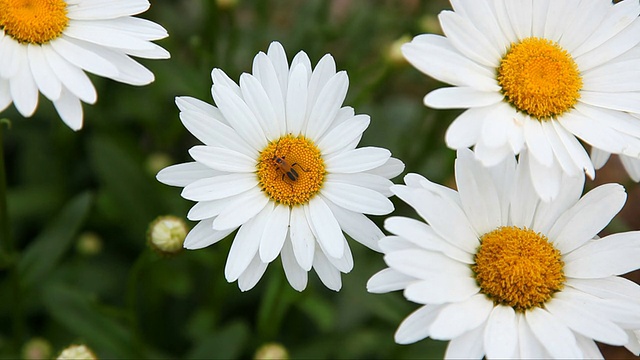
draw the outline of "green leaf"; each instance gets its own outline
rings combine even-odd
[[[249,338],[250,333],[248,325],[243,322],[240,321],[229,324],[218,332],[204,334],[189,353],[184,357],[188,359],[232,359],[239,358]]]
[[[45,304],[51,317],[64,326],[80,340],[84,342],[97,353],[100,358],[114,357],[119,358],[130,358],[134,357],[131,334],[123,325],[103,313],[98,302],[88,294],[65,285],[52,285],[46,287],[44,292]]]
[[[28,247],[25,251],[19,262],[18,267],[19,277],[24,288],[28,288],[40,281],[45,279],[60,260],[66,251],[72,244],[79,230],[90,210],[92,201],[92,196],[88,191],[72,199],[62,210],[46,227]]]
[[[126,225],[132,236],[138,237],[145,233],[148,223],[156,217],[161,209],[155,189],[156,181],[145,174],[141,162],[132,155],[135,151],[132,147],[122,144],[109,136],[95,136],[89,143],[89,152],[91,164],[102,186],[101,191],[101,200],[98,205],[110,218],[110,223],[120,223]]]

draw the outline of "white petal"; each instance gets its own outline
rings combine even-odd
[[[636,113],[640,113],[640,92],[626,92],[614,93],[590,91],[581,91],[580,101],[590,105],[607,109]]]
[[[370,117],[367,115],[356,115],[356,116],[342,123],[328,131],[317,143],[317,145],[323,154],[327,155],[345,148],[356,139],[359,138],[369,125],[370,121]]]
[[[483,234],[493,230],[500,226],[502,217],[500,200],[498,194],[498,189],[496,189],[490,174],[474,157],[473,153],[467,149],[460,149],[457,153],[457,158],[455,162],[455,177],[462,204],[467,217],[477,233]]]
[[[35,82],[40,92],[50,100],[54,101],[60,98],[62,88],[62,84],[49,65],[47,61],[41,46],[39,45],[29,44],[27,47],[27,51],[30,68]]]
[[[395,251],[388,253],[383,257],[388,266],[400,272],[414,277],[420,279],[428,280],[433,277],[439,276],[442,272],[447,272],[449,276],[463,277],[467,277],[471,278],[473,275],[469,266],[454,260],[440,253],[414,248],[415,249]]]
[[[184,187],[191,183],[201,179],[220,175],[220,173],[201,164],[196,162],[187,162],[189,163],[176,164],[162,169],[156,176],[157,180],[163,183],[171,186]]]
[[[416,190],[406,196],[412,197],[415,203],[410,205],[414,206],[419,215],[429,223],[435,232],[452,245],[469,253],[475,253],[476,249],[479,244],[478,235],[470,224],[463,210],[455,203],[448,198],[428,191],[420,190]],[[404,190],[398,187],[393,187],[392,190],[398,197]]]
[[[128,84],[139,86],[146,85],[154,81],[155,78],[153,73],[145,67],[131,58],[121,51],[115,50],[91,43],[86,42],[82,42],[82,47],[92,52],[116,66],[118,70],[118,75],[110,77],[111,79]]]
[[[640,30],[640,22],[635,21],[620,31],[613,37],[609,39],[600,46],[575,58],[576,63],[581,71],[585,71],[611,60],[624,53],[638,44],[640,40],[637,35]]]
[[[392,203],[388,198],[376,191],[363,187],[346,183],[326,181],[321,192],[323,196],[337,205],[349,210],[360,213],[375,215],[384,215],[390,213],[394,208]]]
[[[30,69],[29,63],[26,60],[19,68],[18,72],[9,80],[10,84],[10,90],[14,105],[23,117],[31,117],[37,108],[39,92]],[[23,55],[23,58],[26,59],[27,48],[25,47],[20,51]]]
[[[258,186],[258,184],[254,174],[241,173],[229,174],[199,179],[187,185],[182,192],[181,196],[186,199],[194,201],[208,201],[227,198],[244,192]]]
[[[213,219],[207,219],[199,222],[187,235],[184,242],[184,248],[192,250],[199,249],[209,246],[223,239],[234,231],[236,228],[220,231],[212,229],[212,225]]]
[[[623,187],[618,184],[604,184],[592,190],[585,195],[570,209],[559,217],[557,221],[548,234],[550,240],[561,253],[568,253],[581,246],[599,233],[622,208],[626,200],[626,194]]]
[[[364,147],[342,152],[335,155],[325,158],[327,172],[332,173],[355,173],[370,170],[382,165],[387,162],[391,155],[391,153],[386,149],[374,147]]]
[[[53,102],[57,112],[66,125],[70,127],[72,130],[76,131],[82,128],[83,122],[83,111],[81,102],[77,97],[65,89],[62,89],[59,98]]]
[[[525,312],[525,318],[529,327],[536,337],[553,358],[582,358],[582,354],[576,343],[575,337],[569,328],[563,324],[548,312],[541,308],[535,307]]]
[[[333,182],[344,183],[369,189],[379,193],[387,197],[394,195],[390,191],[390,187],[394,184],[389,180],[381,176],[368,173],[356,173],[354,174],[327,174],[325,178],[325,183]]]
[[[535,119],[527,117],[524,123],[524,130],[525,140],[531,156],[535,158],[541,165],[548,167],[553,164],[554,158],[552,149],[542,128],[541,122]]]
[[[445,359],[482,359],[485,353],[483,343],[484,326],[478,326],[478,327],[450,340],[445,353]]]
[[[204,201],[197,202],[189,211],[187,215],[187,218],[192,221],[198,221],[215,217],[225,208],[228,202],[227,198],[222,200]]]
[[[254,115],[244,101],[232,91],[225,87],[215,84],[212,88],[213,97],[220,110],[231,125],[254,149],[261,150],[267,145],[267,140],[263,131]]]
[[[238,280],[238,286],[241,291],[247,291],[253,288],[261,278],[266,270],[268,264],[261,262],[257,253],[245,271],[240,276]]]
[[[290,239],[284,243],[281,256],[283,268],[288,281],[293,288],[298,291],[302,291],[306,288],[308,279],[308,275],[307,271],[300,267],[296,260]]]
[[[385,268],[372,276],[367,283],[367,291],[371,293],[385,293],[403,289],[412,282],[415,282],[415,278],[401,273],[389,268]]]
[[[336,205],[331,202],[327,202],[327,204],[336,218],[342,230],[352,238],[367,247],[375,251],[380,252],[381,250],[378,244],[378,242],[384,235],[377,225],[363,214],[350,211]]]
[[[110,1],[102,0],[95,0],[91,1],[78,1],[74,4],[70,4],[67,8],[69,19],[85,19],[89,20],[114,18],[131,15],[135,15],[146,11],[150,6],[149,2],[145,0],[141,1],[121,0],[114,0]]]
[[[267,55],[274,68],[277,75],[278,81],[280,86],[282,90],[283,96],[287,91],[287,78],[289,71],[289,66],[288,66],[286,53],[284,48],[278,41],[273,41],[269,46],[267,51]]]
[[[260,236],[264,231],[268,218],[273,210],[272,204],[266,206],[254,217],[241,226],[230,248],[225,268],[225,277],[228,282],[236,281],[249,266],[256,256],[259,259],[257,254],[260,242]]]
[[[138,38],[126,32],[107,28],[92,20],[91,21],[77,20],[68,23],[64,31],[64,35],[69,37],[107,47],[116,49],[147,50],[151,50],[155,48],[151,42]]]
[[[640,268],[640,233],[635,231],[610,235],[598,240],[594,240],[579,248],[564,257],[565,264],[564,271],[566,276],[578,278],[598,278],[623,274]]]
[[[289,206],[281,204],[277,204],[268,218],[264,231],[261,236],[259,252],[260,256],[262,262],[269,263],[275,259],[279,254],[286,239],[289,226],[289,217],[290,215]]]
[[[529,154],[528,161],[529,169],[534,189],[542,201],[549,202],[555,199],[559,195],[562,179],[562,169],[558,163],[553,160],[550,166],[546,166],[542,164],[533,156]]]
[[[240,86],[242,94],[242,97],[258,121],[268,141],[276,140],[285,130],[279,128],[280,123],[277,118],[271,102],[263,87],[255,77],[247,73],[243,73],[240,78]]]
[[[328,288],[335,291],[339,291],[342,285],[340,271],[332,265],[323,252],[317,249],[314,253],[313,267],[323,284]]]
[[[375,175],[381,176],[386,179],[392,179],[399,175],[404,171],[405,167],[404,163],[400,160],[396,158],[391,157],[382,165],[373,169],[367,170],[367,173]]]
[[[425,305],[416,310],[404,319],[399,326],[394,336],[396,343],[401,344],[411,344],[428,337],[430,334],[429,328],[444,306],[434,305]]]
[[[283,131],[286,129],[285,98],[283,91],[287,90],[281,86],[286,86],[286,83],[281,85],[273,63],[266,54],[260,52],[255,56],[253,64],[253,74],[261,83],[272,104],[278,123],[277,128]],[[283,66],[286,66],[286,60]]]
[[[451,276],[442,274],[419,280],[407,285],[404,292],[404,296],[409,300],[416,303],[425,304],[442,304],[463,301],[478,293],[480,290],[475,279],[470,276]]]
[[[550,356],[544,347],[536,337],[529,326],[525,318],[524,314],[515,314],[518,318],[518,324],[519,356],[523,359],[543,359],[550,358]]]
[[[325,54],[317,64],[312,73],[309,80],[308,93],[308,100],[307,115],[309,115],[318,98],[319,93],[325,86],[328,80],[336,74],[336,67],[334,59],[330,54]]]
[[[492,301],[487,298],[485,294],[477,294],[462,302],[446,305],[438,315],[435,320],[431,325],[430,334],[431,338],[438,340],[445,340],[454,338],[476,328],[485,322],[494,307]]]
[[[329,256],[339,259],[344,253],[344,236],[338,223],[335,217],[323,199],[319,196],[314,196],[309,202],[305,210],[308,209],[307,218],[312,230],[318,241]]]
[[[311,269],[313,262],[315,246],[315,237],[314,237],[302,206],[295,206],[291,208],[290,231],[290,236],[292,244],[293,252],[297,261],[301,268],[308,272]]]
[[[401,49],[404,56],[411,64],[421,71],[437,80],[457,86],[467,86],[486,91],[501,91],[497,83],[493,69],[489,69],[474,62],[461,54],[452,46],[447,38],[438,35],[428,34],[416,36],[411,42],[403,45]]]
[[[496,359],[502,358],[507,359],[517,357],[518,343],[518,335],[517,333],[518,323],[515,312],[512,307],[499,305],[495,306],[488,319],[484,334],[484,346],[487,358]]]
[[[444,87],[432,91],[424,97],[424,105],[437,109],[450,109],[484,107],[493,105],[499,103],[503,100],[504,96],[497,92],[488,92],[469,87]]]
[[[218,171],[252,173],[256,171],[256,160],[239,152],[225,148],[208,146],[194,146],[189,151],[189,153],[193,159],[200,163]]]
[[[486,117],[493,109],[490,105],[489,107],[473,108],[467,110],[455,119],[447,129],[445,135],[445,140],[448,147],[452,149],[457,149],[469,147],[475,144],[481,133],[481,130]]]
[[[206,145],[225,148],[238,152],[250,157],[254,156],[257,157],[257,151],[247,144],[232,127],[217,119],[224,118],[220,113],[218,118],[213,118],[209,115],[190,110],[180,112],[180,119],[187,130],[193,134],[198,139]]]
[[[25,47],[10,36],[3,36],[0,40],[0,77],[7,79],[14,77],[18,72],[21,66],[23,66],[27,61]],[[4,34],[4,29],[1,33]]]
[[[62,36],[53,41],[50,42],[50,46],[54,48],[57,53],[72,64],[82,69],[100,76],[111,78],[117,76],[119,72],[116,66],[90,50],[82,46],[83,43],[75,39]]]
[[[523,40],[531,36],[532,30],[532,18],[531,14],[533,13],[532,9],[533,5],[531,0],[515,0],[504,2],[513,29],[518,39]]]
[[[10,91],[9,81],[4,79],[0,78],[0,112],[5,110],[12,102]]]
[[[213,222],[213,228],[220,230],[235,228],[243,224],[261,211],[266,206],[270,199],[258,188],[256,187],[234,198],[229,204]]]
[[[390,232],[398,235],[416,245],[424,249],[439,252],[453,259],[466,264],[474,264],[473,254],[465,252],[447,242],[437,235],[433,229],[428,225],[420,221],[409,218],[396,216],[393,216],[386,219],[384,225],[386,230]]]
[[[238,84],[234,81],[222,70],[218,68],[214,68],[211,72],[211,78],[214,86],[220,85],[225,87],[230,90],[234,93],[239,97],[243,96],[240,88]],[[213,91],[213,85],[212,88]]]
[[[292,70],[287,90],[285,107],[286,113],[286,122],[287,124],[286,131],[296,136],[302,132],[306,124],[307,101],[308,79],[307,69],[304,65],[300,64],[293,68]]]
[[[476,62],[482,65],[495,68],[498,67],[502,55],[495,46],[491,43],[469,22],[464,18],[455,12],[449,11],[442,11],[438,17],[442,28],[447,37],[456,48],[465,55]]]
[[[319,139],[329,127],[336,116],[346,96],[349,83],[346,72],[340,71],[333,76],[321,90],[309,116],[305,134],[312,139]]]
[[[42,47],[49,64],[64,86],[72,93],[84,102],[92,104],[97,100],[97,96],[95,88],[85,73],[79,68],[71,64],[63,58],[51,47]]]
[[[573,303],[559,298],[555,298],[545,304],[545,308],[554,316],[574,331],[597,341],[612,345],[623,345],[628,342],[628,338],[625,332],[615,324],[599,314],[591,312],[582,308],[580,303]]]

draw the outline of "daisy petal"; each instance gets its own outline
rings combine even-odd
[[[195,181],[185,186],[181,194],[183,198],[194,201],[207,201],[227,198],[242,193],[251,189],[258,185],[254,174],[241,173],[230,174],[204,178]]]
[[[485,353],[482,338],[483,340],[484,326],[478,326],[478,327],[450,340],[445,353],[445,359],[482,359]]]
[[[323,199],[319,196],[314,196],[309,202],[305,210],[308,210],[307,218],[310,222],[311,228],[314,234],[322,246],[329,256],[339,259],[344,253],[344,237],[340,227],[335,217]]]
[[[445,305],[431,325],[430,332],[431,338],[438,340],[444,340],[454,338],[476,328],[485,322],[489,316],[493,308],[493,303],[483,294],[477,294],[462,302]]]
[[[306,123],[306,110],[308,106],[307,102],[308,80],[308,76],[306,67],[302,63],[293,68],[289,80],[286,97],[286,104],[285,108],[286,112],[286,122],[287,124],[286,131],[295,135],[300,134],[303,130]]]
[[[250,190],[234,198],[229,204],[213,222],[213,229],[223,230],[226,229],[235,228],[243,224],[261,211],[269,202],[269,198],[265,196],[259,188],[255,187]]]
[[[220,173],[197,162],[190,162],[170,166],[163,169],[156,175],[157,180],[165,184],[173,186],[185,187],[191,183],[203,178],[209,178],[220,174]]]
[[[228,282],[236,281],[249,266],[252,261],[257,255],[260,243],[260,237],[264,230],[268,219],[273,210],[273,205],[267,205],[254,217],[241,226],[231,246],[225,267],[225,277]]]
[[[326,181],[323,185],[322,195],[335,204],[349,210],[360,213],[375,215],[384,215],[393,211],[393,205],[388,198],[376,191],[363,187],[346,183]]]
[[[53,102],[55,108],[64,123],[72,130],[77,131],[81,129],[83,125],[83,111],[81,102],[77,97],[65,89],[62,89],[59,98]]]
[[[320,92],[310,114],[306,130],[306,136],[312,139],[319,139],[325,132],[328,129],[345,99],[349,82],[346,72],[340,71],[329,80]]]
[[[261,278],[265,272],[268,264],[263,263],[259,260],[259,256],[256,254],[251,262],[245,271],[240,276],[238,280],[238,286],[241,291],[247,291],[253,288]]]
[[[582,354],[576,344],[575,337],[569,328],[563,324],[548,312],[541,308],[535,307],[525,312],[525,319],[531,330],[535,336],[550,354],[553,358],[582,358]]]
[[[323,284],[328,288],[335,291],[339,291],[342,285],[340,271],[334,267],[331,263],[327,258],[323,252],[318,249],[314,252],[314,256],[313,267],[318,275]]]
[[[292,245],[290,241],[286,241],[283,247],[281,256],[283,268],[288,281],[292,287],[296,290],[300,292],[306,288],[308,280],[308,272],[302,268],[300,266],[297,262],[293,250]]]
[[[207,219],[199,222],[186,236],[184,244],[184,248],[192,250],[199,249],[209,246],[223,239],[234,231],[236,228],[219,231],[212,229],[212,225],[213,219]]]
[[[193,159],[200,163],[218,171],[233,172],[252,173],[256,171],[256,160],[239,152],[225,148],[208,146],[194,146],[189,151],[189,153]]]
[[[356,173],[373,169],[382,165],[390,158],[391,154],[387,149],[372,147],[364,147],[356,149],[342,152],[325,159],[327,172],[332,173]]]
[[[484,346],[487,358],[500,359],[517,358],[518,338],[517,331],[518,323],[515,312],[512,307],[506,306],[495,306],[488,319],[484,334]]]
[[[483,107],[497,104],[503,100],[503,95],[495,92],[480,91],[470,87],[444,87],[432,91],[424,97],[424,104],[435,109],[447,109],[468,108]]]
[[[290,216],[289,206],[280,204],[277,204],[267,220],[267,223],[261,236],[259,252],[261,261],[265,263],[269,263],[275,259],[280,254],[283,245],[287,237],[287,233],[289,228]]]
[[[564,257],[565,264],[564,271],[566,276],[577,278],[600,278],[615,275],[623,274],[637,269],[640,265],[640,241],[638,241],[639,232],[634,231],[610,235],[598,240],[594,240],[579,248]]]
[[[368,281],[366,286],[369,293],[385,293],[404,289],[408,285],[415,281],[415,278],[396,271],[390,268],[386,268],[373,275]]]
[[[293,252],[297,261],[301,268],[308,272],[311,269],[313,262],[315,246],[315,237],[314,237],[302,206],[296,206],[291,208],[291,215],[289,232],[291,240]]]
[[[431,335],[429,329],[431,323],[434,321],[443,307],[438,305],[425,305],[415,311],[403,320],[396,332],[394,336],[396,343],[404,345],[414,343]]]

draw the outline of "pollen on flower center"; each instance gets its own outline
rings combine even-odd
[[[498,304],[510,306],[520,312],[543,304],[550,299],[552,294],[562,289],[565,278],[563,272],[563,263],[560,252],[551,244],[545,236],[528,229],[523,229],[512,226],[499,228],[483,235],[480,239],[481,244],[475,256],[475,263],[472,268],[482,292]]]
[[[0,29],[20,43],[42,44],[50,41],[60,36],[68,24],[69,20],[66,9],[67,5],[66,1],[62,0],[0,0]]]
[[[573,107],[578,101],[583,83],[578,67],[569,53],[554,42],[547,39],[531,37],[513,45],[501,61],[498,71],[498,81],[506,100],[519,110],[539,120],[547,120],[552,117],[560,115]]]
[[[320,151],[314,143],[303,136],[286,135],[277,140],[270,143],[260,154],[257,169],[257,174],[261,188],[274,201],[287,205],[297,205],[306,203],[320,190],[324,180],[325,172],[325,167]]]

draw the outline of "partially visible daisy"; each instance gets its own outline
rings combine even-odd
[[[195,161],[169,167],[159,172],[157,180],[169,185],[184,187],[182,197],[197,202],[188,215],[189,220],[200,221],[187,236],[184,246],[189,249],[203,248],[219,241],[238,229],[226,263],[225,276],[229,282],[237,281],[241,290],[251,289],[260,279],[269,263],[280,255],[286,276],[292,287],[301,292],[307,285],[307,272],[314,268],[323,283],[329,288],[338,291],[341,287],[341,273],[349,272],[353,266],[353,259],[343,231],[357,241],[377,251],[377,242],[383,235],[380,229],[363,214],[384,215],[394,210],[389,198],[390,179],[402,172],[404,165],[383,148],[371,147],[355,148],[371,119],[366,115],[355,115],[352,107],[342,107],[348,87],[348,77],[344,71],[337,72],[333,58],[327,53],[313,69],[305,52],[299,52],[289,66],[284,49],[277,41],[270,45],[267,53],[259,52],[253,61],[253,74],[242,73],[239,86],[218,68],[212,71],[212,94],[217,107],[189,97],[179,97],[176,102],[181,111],[180,117],[185,127],[205,144],[192,147],[190,154]]]
[[[562,171],[572,177],[583,171],[592,179],[595,175],[594,165],[578,139],[606,152],[640,158],[640,121],[628,113],[640,113],[640,74],[637,70],[640,59],[640,5],[637,0],[627,0],[612,4],[611,0],[563,1],[461,0],[452,2],[454,11],[442,11],[438,17],[446,37],[430,34],[419,35],[403,47],[404,55],[417,69],[438,80],[455,86],[437,89],[426,95],[424,101],[427,106],[444,109],[453,108],[468,109],[451,124],[446,134],[446,143],[450,148],[457,149],[474,146],[476,155],[487,166],[499,163],[503,158],[520,153],[526,146],[531,154],[530,171],[536,191],[547,201],[558,196]]]
[[[53,103],[62,120],[73,130],[79,130],[83,124],[82,102],[93,104],[97,99],[96,91],[85,71],[131,85],[146,85],[154,80],[154,74],[129,56],[153,59],[166,59],[171,55],[165,50],[151,41],[168,37],[166,30],[158,24],[132,16],[146,11],[150,5],[147,0],[116,0],[110,1],[88,0],[0,0],[0,111],[4,110],[13,102],[17,110],[25,117],[30,117],[36,110],[40,92]]]
[[[617,276],[640,268],[640,232],[619,233],[598,238],[598,234],[622,208],[626,199],[624,188],[617,184],[601,185],[580,198],[584,181],[583,176],[562,178],[559,198],[552,202],[543,202],[534,190],[530,175],[528,152],[523,150],[518,164],[511,155],[493,168],[484,167],[469,149],[460,149],[456,160],[455,174],[458,191],[435,184],[416,174],[406,175],[405,184],[392,186],[392,192],[415,209],[426,222],[403,217],[389,217],[384,226],[391,234],[380,241],[388,267],[373,276],[367,286],[370,292],[381,293],[402,289],[407,300],[423,305],[401,323],[395,335],[396,343],[407,344],[429,337],[439,340],[450,340],[446,353],[446,358],[602,358],[595,341],[613,345],[624,345],[638,356],[640,347],[637,336],[640,329],[640,285]]]

